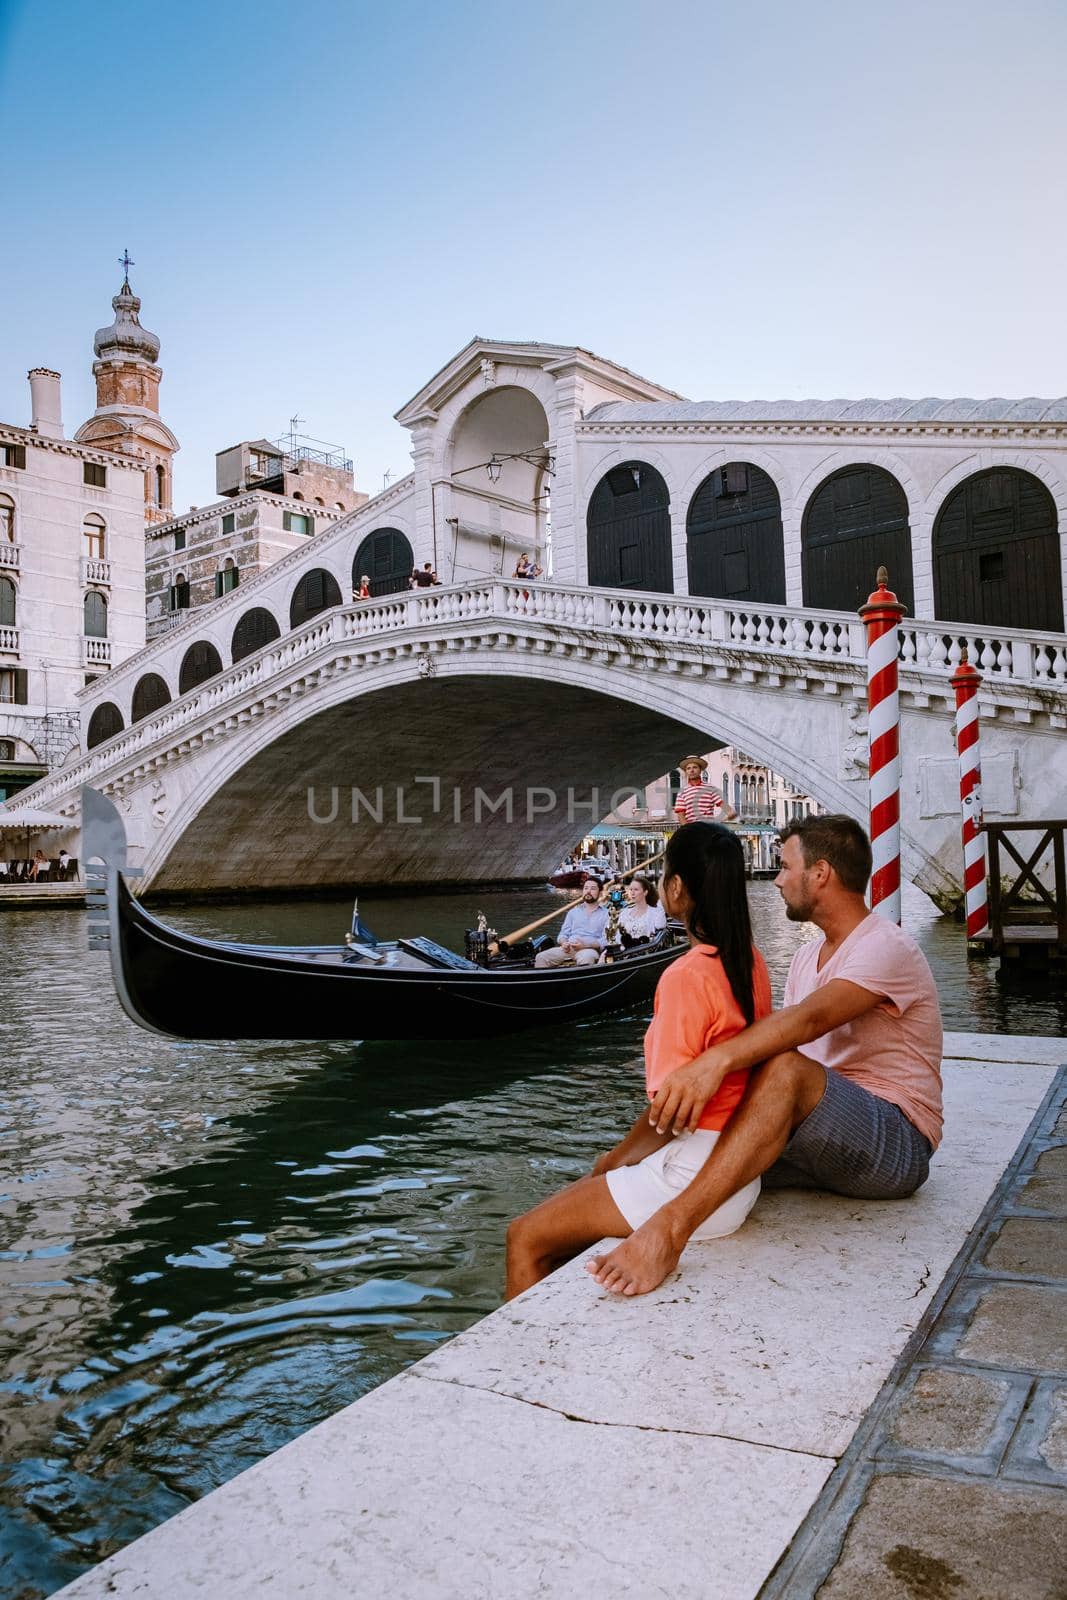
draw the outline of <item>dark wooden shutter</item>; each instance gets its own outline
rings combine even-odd
[[[771,477],[758,467],[738,461],[715,470],[700,484],[687,511],[687,558],[689,591],[692,595],[771,604],[786,603],[783,526],[779,493]]]
[[[834,473],[814,492],[805,509],[802,526],[802,573],[804,606],[854,612],[864,603],[874,587],[878,568],[887,567],[890,585],[910,615],[914,614],[914,592],[907,498],[901,485],[888,471],[869,464],[859,464]]]
[[[26,668],[14,668],[14,704],[28,705],[28,673]]]
[[[588,582],[592,585],[673,594],[673,570],[668,489],[661,475],[647,463],[632,461],[610,470],[599,482],[590,500],[587,514]]]

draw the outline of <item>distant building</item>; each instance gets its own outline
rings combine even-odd
[[[145,592],[147,637],[152,640],[195,611],[237,588],[325,527],[339,520],[346,513],[263,490],[254,490],[203,508],[192,508],[182,515],[145,529]]]
[[[297,443],[298,435],[291,435],[288,441],[245,441],[216,454],[216,489],[221,496],[237,497],[251,490],[267,492],[326,509],[349,512],[366,503],[369,496],[355,489],[352,463],[341,448],[323,445],[319,441]]]
[[[131,450],[117,455],[92,443],[64,438],[59,373],[43,367],[30,371],[31,417],[29,427],[0,423],[0,799],[6,798],[61,762],[78,744],[77,692],[108,668],[124,661],[144,645],[144,514],[145,458]]]

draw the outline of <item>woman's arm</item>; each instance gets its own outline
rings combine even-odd
[[[649,1124],[647,1112],[642,1109],[628,1134],[611,1150],[598,1157],[591,1168],[592,1175],[599,1175],[619,1167],[634,1165],[673,1139],[673,1133],[658,1134]]]

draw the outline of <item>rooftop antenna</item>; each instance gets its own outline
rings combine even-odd
[[[383,491],[388,488],[390,482],[393,475],[390,469],[386,469],[383,475]]]
[[[124,287],[128,289],[128,279],[129,267],[137,263],[129,257],[128,248],[125,248],[123,257],[119,258],[119,264],[123,266],[124,270]]]
[[[295,453],[295,441],[299,425],[307,420],[300,417],[294,414],[289,420],[289,428],[290,450],[291,455]]]

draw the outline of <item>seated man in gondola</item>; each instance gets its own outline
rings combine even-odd
[[[600,885],[594,878],[588,878],[583,887],[581,901],[573,905],[564,920],[557,946],[541,951],[535,958],[535,968],[549,968],[572,964],[583,966],[596,964],[606,944],[606,933],[609,913],[607,905],[600,902]]]

